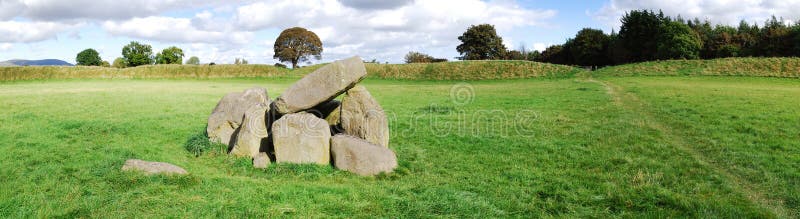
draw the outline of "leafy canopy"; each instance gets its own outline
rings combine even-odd
[[[187,65],[199,65],[200,63],[200,61],[198,57],[194,56],[190,57],[186,62]]]
[[[610,60],[608,58],[608,48],[611,38],[602,31],[597,29],[585,28],[578,32],[576,36],[568,47],[575,61],[574,63],[583,66],[601,66],[609,64]]]
[[[128,67],[133,67],[143,65],[153,64],[152,46],[145,44],[141,44],[136,41],[132,41],[127,45],[123,47],[122,51],[122,55]]]
[[[86,49],[77,54],[76,60],[77,64],[77,65],[88,66],[99,66],[102,64],[102,60],[99,55],[99,54],[96,50],[89,48],[91,49]]]
[[[688,25],[678,22],[667,22],[664,26],[661,34],[658,41],[658,50],[657,55],[659,59],[696,59],[701,58],[699,54],[702,47],[702,42],[700,38]]]
[[[489,24],[481,24],[479,25],[474,25],[469,28],[460,36],[457,38],[463,43],[457,46],[457,50],[462,56],[458,59],[467,60],[478,60],[497,59],[501,59],[505,57],[506,48],[502,42],[502,38],[498,36],[494,26]]]
[[[117,57],[113,62],[111,66],[115,68],[125,68],[127,65],[124,58],[120,57]]]
[[[162,50],[162,52],[158,53],[156,56],[156,64],[182,64],[182,60],[184,56],[183,50],[177,47],[173,46]]]
[[[298,62],[303,62],[308,61],[309,57],[313,57],[318,60],[321,59],[321,54],[323,50],[322,43],[318,36],[313,32],[300,27],[294,27],[282,31],[274,44],[274,54],[273,58],[277,59],[281,62],[287,62],[291,63],[293,68],[296,68]]]

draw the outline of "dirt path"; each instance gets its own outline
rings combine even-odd
[[[732,173],[726,168],[717,164],[711,159],[703,155],[703,153],[690,146],[682,137],[674,133],[672,128],[658,121],[652,113],[647,108],[647,104],[632,93],[625,92],[624,88],[607,81],[598,80],[593,78],[586,78],[585,82],[600,84],[605,88],[607,94],[611,97],[614,104],[634,113],[638,114],[649,127],[655,129],[664,134],[664,138],[670,144],[687,153],[700,164],[722,175],[727,181],[731,182],[732,187],[746,196],[749,200],[763,208],[768,209],[776,216],[780,218],[789,218],[789,212],[785,208],[782,200],[769,199],[756,185],[751,183]]]

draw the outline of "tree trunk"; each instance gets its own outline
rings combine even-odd
[[[292,69],[296,69],[297,68],[297,64],[298,60],[297,59],[293,59],[295,60],[292,60]]]

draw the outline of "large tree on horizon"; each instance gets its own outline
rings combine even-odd
[[[132,41],[127,45],[123,47],[122,51],[122,55],[128,67],[134,67],[136,66],[153,64],[152,47],[146,44],[142,44],[136,41]]]
[[[198,57],[194,56],[190,57],[186,62],[187,65],[199,65],[200,63],[200,61]]]
[[[656,60],[657,46],[661,26],[668,20],[662,13],[657,13],[647,10],[634,10],[625,14],[621,20],[622,25],[618,37],[629,58],[626,62],[638,62]]]
[[[322,43],[318,36],[313,32],[301,27],[294,27],[282,31],[274,44],[274,54],[273,58],[277,59],[281,62],[288,62],[292,64],[292,68],[297,68],[298,62],[306,62],[310,56],[318,60],[321,59],[321,54],[323,50]]]
[[[470,27],[460,36],[457,38],[463,43],[457,46],[457,50],[462,56],[458,59],[465,60],[480,60],[501,59],[505,57],[506,47],[503,45],[502,38],[498,35],[494,26],[490,24],[482,24],[478,25],[474,25]]]
[[[570,45],[567,46],[569,49],[575,64],[583,66],[602,66],[610,64],[610,60],[608,57],[608,48],[611,38],[601,30],[588,28],[585,28],[578,32],[574,39],[570,41]]]
[[[182,64],[184,55],[183,51],[180,48],[173,46],[161,50],[163,51],[159,53],[157,53],[155,60],[157,65],[158,64],[178,64],[178,65]]]
[[[76,61],[77,65],[88,66],[99,66],[102,64],[102,60],[99,55],[99,53],[95,50],[90,48],[82,51],[78,53],[76,57]]]

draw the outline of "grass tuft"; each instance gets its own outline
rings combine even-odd
[[[212,152],[216,154],[222,154],[226,153],[227,149],[227,145],[211,142],[204,131],[193,135],[189,137],[184,145],[184,147],[188,152],[196,157],[200,156],[206,152]]]

